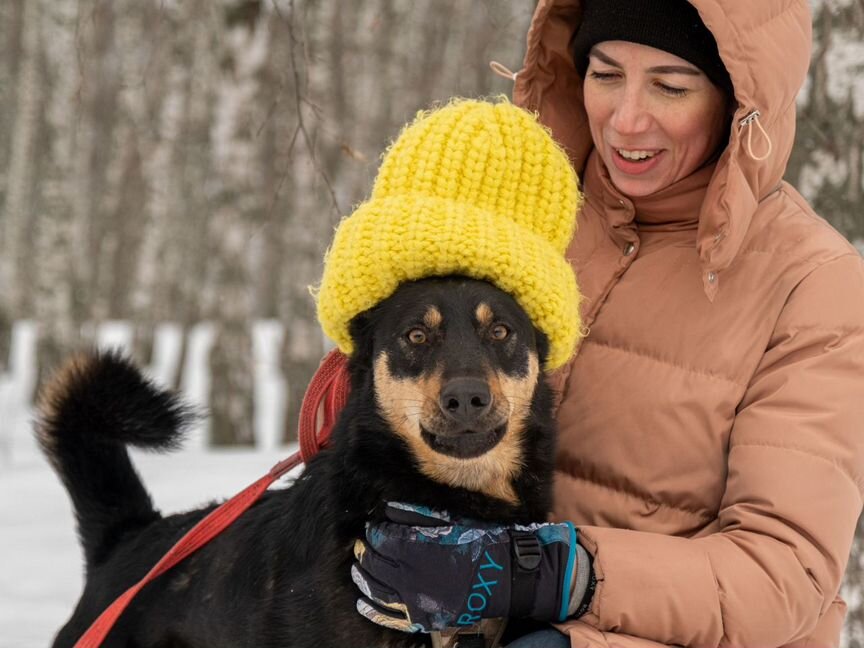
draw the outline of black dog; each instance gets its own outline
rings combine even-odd
[[[511,296],[484,282],[452,276],[406,284],[378,306],[354,319],[351,332],[357,348],[350,361],[351,396],[334,430],[331,445],[316,456],[290,488],[270,491],[222,535],[144,589],[126,610],[106,640],[104,647],[333,647],[346,648],[429,645],[429,637],[390,631],[367,621],[354,610],[358,594],[351,580],[352,547],[368,520],[380,519],[386,501],[412,502],[460,516],[506,523],[544,521],[551,504],[551,477],[554,445],[551,394],[541,371],[548,343]],[[86,586],[77,607],[53,645],[71,647],[103,609],[149,570],[180,536],[214,507],[163,518],[154,508],[126,453],[125,444],[157,449],[176,447],[193,414],[177,397],[153,386],[130,364],[115,354],[94,354],[71,361],[43,390],[37,432],[42,446],[71,494],[86,562]]]

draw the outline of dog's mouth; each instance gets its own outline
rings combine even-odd
[[[505,435],[507,428],[506,422],[498,426],[484,431],[468,429],[438,433],[433,433],[423,426],[420,426],[421,437],[428,446],[438,453],[457,458],[468,459],[479,457],[493,449]]]

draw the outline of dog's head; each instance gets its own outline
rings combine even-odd
[[[426,279],[402,285],[390,298],[353,321],[352,334],[357,344],[354,363],[371,368],[369,376],[379,414],[389,429],[406,445],[421,473],[440,484],[477,491],[516,503],[512,480],[525,464],[526,429],[531,418],[535,393],[543,381],[541,370],[548,347],[547,340],[512,297],[487,282],[459,277]]]

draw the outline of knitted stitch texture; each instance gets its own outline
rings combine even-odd
[[[325,332],[348,355],[354,350],[348,327],[351,319],[391,295],[401,283],[426,277],[456,274],[489,281],[515,297],[535,325],[549,337],[550,350],[545,369],[561,367],[570,357],[581,334],[578,291],[573,271],[564,254],[574,229],[580,198],[576,178],[565,153],[531,114],[503,100],[496,103],[471,100],[456,100],[437,110],[419,113],[386,152],[369,200],[340,222],[327,255],[322,279],[317,295],[318,318]]]

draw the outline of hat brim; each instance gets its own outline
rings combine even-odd
[[[548,240],[508,218],[459,202],[426,196],[400,196],[366,202],[340,224],[325,263],[325,270],[317,297],[318,316],[325,333],[346,353],[354,351],[348,323],[357,315],[373,307],[394,293],[401,283],[433,276],[462,275],[488,281],[513,296],[526,312],[536,327],[548,337],[550,349],[545,368],[551,370],[562,366],[569,359],[580,336],[579,293],[572,267]]]

